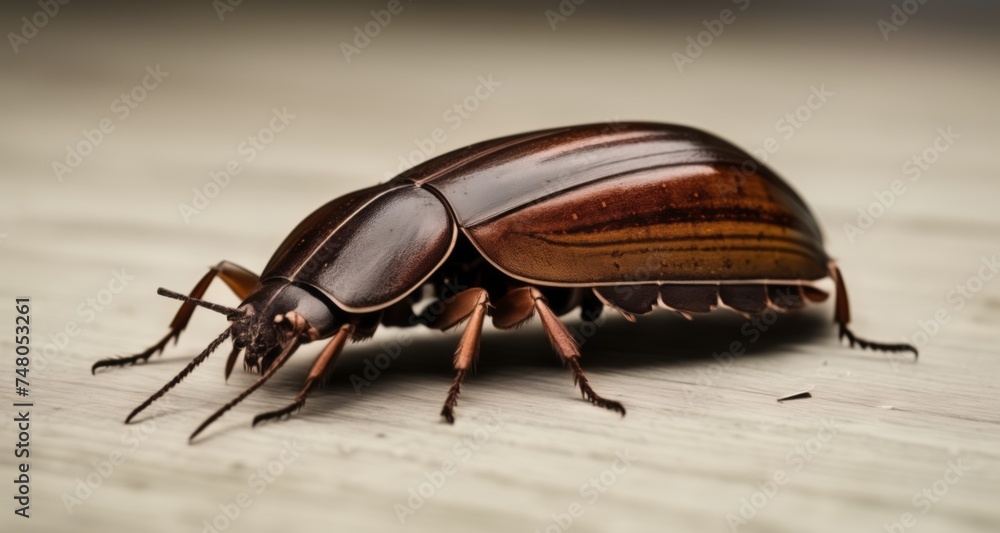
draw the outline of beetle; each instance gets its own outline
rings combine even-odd
[[[820,227],[802,199],[778,175],[737,146],[703,131],[679,125],[631,122],[555,128],[494,139],[449,152],[411,168],[387,182],[336,198],[309,215],[285,238],[259,275],[225,260],[210,269],[187,296],[162,289],[158,293],[184,301],[163,338],[141,354],[98,361],[92,369],[144,362],[181,335],[197,305],[225,314],[231,324],[174,378],[128,415],[126,423],[177,384],[229,337],[233,346],[224,369],[227,379],[242,352],[245,367],[261,375],[251,386],[212,415],[191,434],[191,439],[273,376],[303,343],[326,340],[294,401],[287,407],[255,416],[253,424],[297,412],[315,386],[327,378],[347,341],[368,339],[379,326],[424,326],[445,331],[466,322],[454,356],[454,378],[440,415],[451,424],[461,385],[479,352],[481,331],[487,315],[500,330],[516,328],[537,314],[556,354],[569,369],[585,400],[625,415],[623,404],[596,394],[580,365],[580,350],[559,317],[579,308],[584,320],[594,320],[606,306],[632,320],[659,307],[688,316],[724,307],[749,316],[767,311],[792,312],[829,297],[815,282],[831,277],[835,287],[834,321],[853,347],[918,353],[912,345],[873,342],[856,337],[848,327],[850,313],[845,283],[836,263],[825,252]],[[214,278],[219,278],[243,301],[236,309],[201,300]],[[419,312],[413,310],[430,287],[439,298]],[[447,297],[441,292],[449,287],[461,288]]]

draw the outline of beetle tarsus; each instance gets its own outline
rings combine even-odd
[[[440,415],[450,424],[454,424],[455,419],[454,414],[454,409],[457,404],[458,395],[460,394],[460,387],[466,373],[466,369],[459,369],[456,373],[453,384],[450,388],[445,402]]]
[[[95,362],[92,368],[92,375],[95,374],[96,370],[103,367],[128,366],[146,362],[152,356],[163,352],[170,340],[174,339],[175,345],[182,331],[178,329],[172,329],[168,334],[157,343],[141,353],[135,355],[124,357],[115,357],[103,359]]]
[[[579,364],[577,357],[566,360],[574,374],[574,384],[578,386],[584,399],[597,406],[605,408],[619,413],[624,417],[626,413],[625,408],[620,402],[603,398],[594,391],[590,385],[588,379]]]
[[[252,427],[256,427],[259,423],[274,419],[280,419],[290,417],[304,406],[305,402],[305,398],[297,399],[292,403],[281,409],[268,412],[262,413],[254,417],[252,424]]]
[[[919,356],[919,352],[914,346],[908,343],[883,343],[871,341],[858,337],[848,328],[846,324],[839,323],[839,337],[842,341],[846,337],[851,348],[854,348],[856,345],[862,349],[869,349],[874,351],[895,352],[909,351],[913,353],[915,361]]]

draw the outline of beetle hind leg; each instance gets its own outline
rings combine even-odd
[[[557,355],[573,372],[574,384],[578,386],[584,399],[597,406],[617,412],[624,416],[627,411],[620,402],[602,397],[593,390],[585,373],[579,363],[581,354],[573,336],[548,305],[544,296],[538,289],[531,287],[521,287],[510,292],[501,299],[494,314],[494,324],[501,329],[507,329],[522,324],[537,312],[542,322],[543,327]]]
[[[246,269],[228,261],[222,261],[207,272],[191,291],[190,297],[199,299],[203,297],[213,279],[219,277],[226,283],[241,300],[246,298],[258,284],[259,277],[255,274]],[[172,339],[176,342],[189,322],[196,307],[193,303],[185,302],[181,306],[171,323],[169,332],[158,342],[141,353],[126,357],[115,357],[98,360],[92,367],[92,375],[98,368],[107,367],[133,365],[147,360],[154,355],[163,351]]]
[[[847,324],[850,322],[850,311],[848,298],[844,281],[838,267],[834,262],[830,262],[829,268],[830,274],[836,284],[836,300],[834,321],[839,325],[839,337],[842,341],[846,337],[852,349],[856,345],[862,349],[870,349],[875,351],[894,352],[908,351],[913,353],[915,360],[919,355],[918,350],[912,345],[908,343],[886,343],[876,342],[857,337],[849,328]]]
[[[848,340],[849,346],[853,348],[856,345],[862,349],[869,349],[877,351],[896,352],[908,351],[913,353],[915,359],[918,358],[919,354],[916,348],[910,344],[906,343],[883,343],[872,341],[857,337],[844,323],[839,323],[839,339],[843,340],[846,336]]]

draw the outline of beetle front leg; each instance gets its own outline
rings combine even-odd
[[[242,301],[259,285],[259,277],[252,272],[234,263],[223,261],[212,268],[206,273],[192,290],[190,296],[201,300],[214,278],[220,277]],[[154,354],[162,352],[171,339],[177,340],[189,322],[196,307],[193,303],[185,302],[181,306],[171,323],[169,332],[160,341],[141,353],[127,357],[106,358],[95,363],[92,367],[92,374],[100,367],[124,366],[146,361]]]
[[[423,315],[427,326],[444,331],[458,325],[464,321],[468,321],[454,356],[455,377],[441,412],[441,414],[449,424],[454,424],[454,411],[462,383],[470,368],[478,356],[480,349],[480,341],[484,320],[490,306],[487,291],[481,288],[472,288],[461,292],[445,303],[441,312],[436,314],[425,311]]]
[[[623,417],[627,411],[620,402],[603,398],[593,390],[586,375],[579,364],[581,354],[575,340],[566,327],[558,318],[548,305],[544,296],[539,290],[533,287],[522,287],[511,291],[499,301],[493,315],[494,325],[500,329],[507,329],[519,326],[528,320],[537,312],[554,350],[560,358],[573,372],[574,384],[578,385],[584,398],[595,405],[620,413]]]
[[[344,324],[338,331],[316,359],[306,379],[304,386],[296,396],[293,403],[281,409],[260,414],[255,417],[252,424],[254,426],[261,422],[271,419],[290,415],[304,406],[305,400],[316,384],[325,382],[329,376],[339,356],[347,342],[354,333],[356,327],[352,324]]]

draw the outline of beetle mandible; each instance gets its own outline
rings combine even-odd
[[[593,320],[605,305],[631,319],[660,307],[688,316],[724,306],[749,316],[769,310],[793,311],[828,298],[813,282],[830,277],[835,285],[835,322],[851,346],[887,351],[918,351],[911,345],[870,342],[853,335],[845,283],[835,262],[825,252],[820,228],[802,199],[770,169],[739,148],[707,132],[676,125],[632,122],[564,127],[499,138],[449,152],[407,170],[390,181],[336,198],[306,217],[281,244],[259,276],[226,260],[213,267],[187,296],[160,289],[160,294],[184,300],[165,337],[141,354],[98,361],[92,369],[144,362],[181,334],[198,305],[226,314],[232,324],[174,378],[132,412],[126,422],[166,393],[230,337],[233,345],[224,371],[228,377],[242,352],[245,367],[261,374],[254,384],[203,422],[190,439],[272,377],[303,343],[329,339],[308,373],[303,387],[289,406],[254,417],[253,424],[293,413],[302,407],[313,388],[328,376],[347,341],[369,338],[378,326],[422,326],[445,330],[466,322],[454,359],[455,376],[440,414],[451,424],[461,385],[479,351],[481,330],[488,315],[499,330],[517,327],[537,314],[556,354],[568,367],[586,400],[625,415],[623,404],[596,394],[580,365],[580,351],[560,316],[580,307],[584,320]],[[212,279],[221,278],[243,302],[235,309],[201,300]],[[427,285],[439,295],[445,286],[471,287],[414,312]]]

